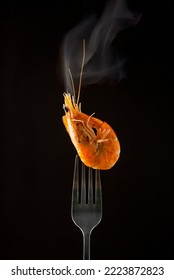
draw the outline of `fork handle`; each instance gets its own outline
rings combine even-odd
[[[83,260],[90,260],[90,232],[86,232],[88,233],[83,233]]]

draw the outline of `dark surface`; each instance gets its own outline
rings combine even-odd
[[[0,10],[2,27],[1,40],[1,103],[2,114],[1,137],[1,174],[0,197],[2,209],[0,213],[0,259],[82,259],[82,236],[80,231],[73,223],[70,215],[71,191],[75,150],[64,128],[61,118],[64,113],[62,107],[64,86],[61,79],[59,53],[62,40],[67,31],[89,14],[93,12],[100,14],[104,6],[104,1],[64,1],[51,4],[42,4],[41,6],[25,2],[21,4],[1,4]],[[172,190],[173,186],[172,153],[173,148],[172,131],[172,114],[173,108],[171,82],[171,59],[172,55],[171,38],[172,30],[171,26],[170,7],[165,3],[152,6],[150,1],[139,2],[133,0],[132,7],[143,15],[139,23],[133,30],[123,32],[120,38],[120,50],[126,58],[126,78],[119,83],[111,82],[82,88],[81,102],[84,112],[90,115],[95,112],[97,117],[106,121],[116,130],[121,146],[121,156],[117,164],[110,170],[102,172],[103,200],[103,218],[101,224],[92,232],[91,259],[174,259],[174,211]]]

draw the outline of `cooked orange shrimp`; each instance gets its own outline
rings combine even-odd
[[[64,94],[64,103],[63,107],[65,111],[65,115],[62,119],[68,133],[77,151],[80,158],[85,165],[91,167],[95,169],[99,169],[103,170],[110,169],[117,161],[119,157],[120,153],[120,145],[117,137],[113,129],[107,123],[100,120],[94,117],[93,118],[93,114],[89,116],[81,112],[81,105],[79,102],[83,69],[84,65],[85,57],[85,42],[83,39],[83,57],[80,75],[79,85],[78,92],[77,101],[76,98],[75,89],[73,79],[71,73],[69,68],[69,70],[73,91],[73,96],[68,92]]]

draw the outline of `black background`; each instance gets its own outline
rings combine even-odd
[[[1,2],[0,12],[1,20],[1,50],[0,54],[1,74],[1,108],[2,114],[1,137],[1,175],[0,196],[2,209],[0,213],[0,259],[82,259],[82,233],[73,223],[70,216],[72,180],[75,150],[60,119],[64,113],[62,108],[64,87],[60,70],[60,46],[66,33],[89,14],[95,13],[99,16],[104,7],[105,1],[70,1],[66,0],[39,4],[28,2],[19,3]],[[142,15],[138,25],[133,29],[121,33],[118,42],[118,48],[122,55],[126,57],[126,78],[118,83],[110,82],[82,88],[81,100],[84,112],[90,115],[95,112],[97,117],[108,122],[115,129],[121,144],[121,156],[117,164],[112,169],[101,172],[103,191],[103,220],[92,233],[91,259],[173,259],[174,253],[174,218],[172,188],[172,112],[173,108],[171,84],[172,77],[171,70],[172,47],[171,42],[172,32],[170,7],[167,2],[137,1],[129,1],[130,7]]]

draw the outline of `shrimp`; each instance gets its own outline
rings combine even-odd
[[[66,114],[62,118],[63,122],[72,142],[74,145],[81,160],[85,165],[94,169],[98,169],[105,170],[109,169],[114,166],[118,159],[120,155],[120,145],[116,134],[109,124],[97,118],[93,117],[94,114],[90,115],[90,116],[86,114],[81,112],[81,105],[79,102],[81,88],[82,76],[84,66],[85,58],[85,42],[83,39],[83,56],[81,69],[79,83],[77,99],[76,101],[76,96],[74,84],[72,76],[70,69],[68,69],[72,85],[73,91],[73,96],[68,92],[63,94],[64,98],[64,103],[63,107]]]

